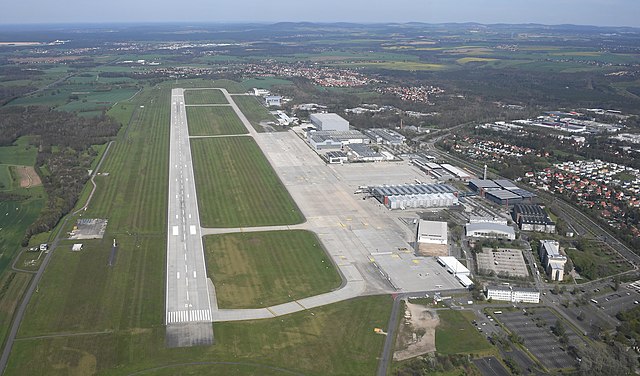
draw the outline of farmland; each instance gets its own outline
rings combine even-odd
[[[288,371],[313,375],[369,375],[375,372],[384,337],[373,332],[374,327],[385,328],[391,308],[391,298],[383,296],[374,296],[355,299],[273,319],[214,324],[216,342],[214,346],[173,349],[165,348],[165,329],[158,323],[143,322],[134,327],[96,334],[47,338],[24,338],[16,342],[14,352],[5,374],[10,375],[41,374],[56,375],[102,373],[123,375],[138,371],[150,370],[141,374],[159,374],[152,368],[175,365],[179,366],[162,370],[160,374],[174,374],[182,371],[195,375],[208,375],[219,371],[242,375],[265,374],[273,367],[280,369],[276,374],[284,374]],[[237,362],[237,365],[214,364],[216,362]],[[187,365],[194,362],[205,362],[199,366]]]
[[[257,101],[259,100],[252,96],[235,96],[233,99],[243,113],[258,132],[264,132],[264,128],[259,124],[262,122],[273,122],[276,120],[272,114],[262,105]]]
[[[192,89],[185,90],[185,105],[210,104],[226,104],[228,103],[223,93],[219,90],[212,89],[202,90]]]
[[[315,235],[306,231],[275,231],[267,232],[218,235],[205,237],[205,255],[207,262],[207,270],[215,285],[218,304],[221,308],[250,308],[271,306],[330,291],[340,285],[340,278]]]
[[[219,107],[187,107],[187,111],[189,131],[190,136],[208,136],[217,135],[240,134],[248,133],[246,128],[235,113],[231,107]]]
[[[295,224],[303,221],[303,216],[253,139],[246,137],[228,137],[211,139],[194,139],[191,144],[194,163],[194,168],[201,220],[204,227],[238,227]]]

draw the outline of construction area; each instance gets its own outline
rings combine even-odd
[[[73,229],[69,234],[69,239],[76,239],[80,240],[91,239],[102,239],[104,235],[108,223],[108,219],[78,219]]]
[[[397,337],[396,348],[398,349],[393,355],[394,361],[403,361],[424,354],[436,352],[435,334],[436,328],[440,322],[436,311],[417,304],[413,304],[407,301],[405,304],[405,310],[404,317],[400,325]]]

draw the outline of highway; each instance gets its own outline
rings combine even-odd
[[[196,191],[189,139],[187,120],[183,89],[173,89],[171,99],[170,161],[169,180],[167,246],[166,305],[167,344],[171,347],[179,347],[209,344],[213,343],[211,300],[206,270]]]

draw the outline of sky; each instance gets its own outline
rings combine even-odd
[[[314,1],[296,0],[178,0],[4,0],[0,13],[0,24],[53,23],[168,22],[213,22],[217,23],[301,21],[318,22],[419,22],[438,23],[449,22],[516,23],[567,24],[609,26],[627,26],[640,27],[640,0],[318,0]]]

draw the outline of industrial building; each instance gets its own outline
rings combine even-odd
[[[266,106],[271,107],[280,107],[281,105],[282,97],[280,96],[266,96],[265,98],[265,102]]]
[[[333,164],[343,164],[343,163],[348,161],[348,157],[347,154],[341,151],[330,151],[325,154],[325,157],[328,163]]]
[[[496,180],[474,179],[469,182],[469,187],[483,197],[499,205],[507,205],[507,206],[531,201],[536,195],[524,189],[519,188],[512,182],[508,180]]]
[[[469,288],[473,286],[473,282],[470,278],[471,274],[469,270],[453,256],[441,256],[436,258],[440,265],[446,268],[447,272],[453,274],[456,278],[464,287]]]
[[[492,239],[498,239],[515,240],[516,236],[513,228],[505,224],[485,222],[479,223],[469,223],[465,225],[465,233],[467,237],[485,238]]]
[[[507,219],[499,217],[488,217],[474,216],[470,216],[469,221],[469,223],[473,224],[474,223],[487,223],[498,224],[507,225],[508,223]]]
[[[361,143],[353,143],[346,146],[349,150],[348,155],[351,160],[356,161],[363,161],[372,162],[381,161],[386,159],[384,155],[380,153],[376,152],[366,145]]]
[[[413,158],[410,162],[423,171],[439,181],[447,181],[455,179],[455,176],[451,174],[440,165],[436,163],[426,161],[421,158]]]
[[[359,131],[351,130],[353,131],[311,131],[307,133],[307,138],[310,144],[315,150],[340,149],[344,146],[357,143],[364,144],[369,142],[369,138],[365,136]]]
[[[514,221],[519,225],[520,230],[527,231],[531,231],[549,233],[555,233],[556,229],[556,224],[551,219],[545,210],[545,209],[538,205],[530,204],[515,204],[512,213]]]
[[[523,288],[507,286],[488,286],[486,293],[487,299],[491,298],[492,300],[505,301],[516,303],[524,302],[525,303],[534,303],[536,304],[540,302],[540,292],[531,288]]]
[[[568,258],[560,253],[559,242],[552,240],[542,240],[540,244],[539,255],[546,272],[552,281],[562,281],[564,276],[564,268]]]
[[[448,245],[448,227],[446,222],[440,222],[420,220],[418,225],[417,234],[417,251],[419,255],[426,256],[448,256],[449,252]]]
[[[362,132],[371,139],[372,143],[390,145],[402,145],[405,141],[405,137],[397,132],[389,129],[381,128],[375,128],[366,130]]]
[[[407,184],[405,185],[381,186],[371,188],[370,192],[378,201],[390,209],[420,208],[437,207],[446,207],[458,204],[457,190],[450,185],[440,184]]]
[[[310,119],[311,123],[320,131],[349,131],[349,122],[345,119],[334,113],[319,113],[317,114],[311,114]]]

